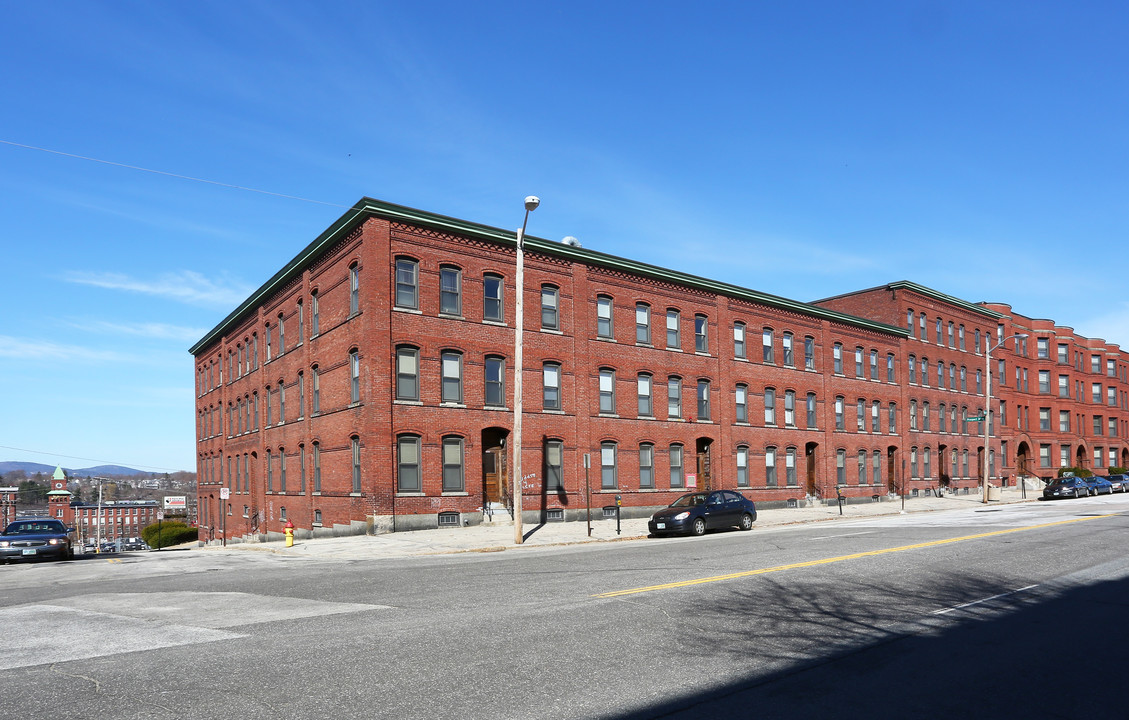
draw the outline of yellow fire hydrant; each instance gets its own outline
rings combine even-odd
[[[286,525],[284,526],[285,540],[285,547],[289,548],[294,545],[294,524],[288,519]]]

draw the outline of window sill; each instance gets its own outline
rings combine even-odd
[[[439,407],[448,408],[461,408],[465,409],[466,405],[462,403],[442,402]]]
[[[395,494],[395,497],[402,497],[406,498],[413,497],[425,497],[424,493],[419,491],[400,491]]]
[[[398,312],[417,315],[422,315],[422,311],[416,309],[400,307],[392,307],[393,312]],[[353,314],[348,317],[353,317]]]
[[[564,332],[558,329],[546,328],[543,327],[538,330],[542,333],[563,336]]]
[[[393,402],[394,405],[419,406],[423,406],[423,401],[413,400],[395,399]]]
[[[495,326],[500,327],[508,327],[508,324],[503,321],[495,320],[484,319],[482,324]]]
[[[466,320],[464,316],[460,314],[439,312],[437,316],[442,319]]]
[[[443,491],[440,496],[447,497],[466,497],[470,495],[470,493],[463,491]]]
[[[483,408],[484,411],[503,412],[512,412],[509,408],[505,406],[491,405],[485,405]]]
[[[616,340],[612,337],[596,336],[594,339],[599,342],[616,343]]]

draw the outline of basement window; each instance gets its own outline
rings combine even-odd
[[[564,521],[564,513],[563,509],[558,508],[556,509],[548,509],[546,512],[546,521],[555,521],[559,522]]]
[[[460,513],[453,511],[449,511],[447,512],[442,512],[438,514],[438,523],[439,527],[458,527],[460,524]]]

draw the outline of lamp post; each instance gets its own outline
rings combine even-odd
[[[1029,335],[1025,333],[1017,333],[1000,340],[994,345],[989,346],[985,353],[985,364],[986,400],[984,416],[984,442],[983,465],[981,485],[982,495],[982,503],[988,503],[988,482],[992,409],[992,374],[990,365],[991,353],[1009,340],[1014,339],[1025,339]]]
[[[535,196],[527,196],[524,201],[525,213],[523,224],[516,237],[516,254],[515,361],[513,455],[511,466],[513,486],[513,504],[514,512],[515,544],[523,544],[522,505],[522,467],[521,462],[522,440],[522,411],[523,329],[524,259],[523,254],[524,236],[529,214],[539,206],[540,200]]]
[[[96,536],[95,553],[101,553],[102,524],[103,520],[102,515],[102,481],[106,479],[101,477],[94,477],[98,482],[98,500],[96,520]]]

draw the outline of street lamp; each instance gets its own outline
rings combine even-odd
[[[988,503],[988,481],[992,410],[992,374],[990,364],[991,353],[1010,339],[1026,339],[1029,335],[1025,333],[1016,333],[1001,340],[987,349],[985,355],[986,400],[984,416],[984,440],[983,467],[981,484],[982,496],[982,503]]]
[[[103,522],[102,513],[102,481],[109,478],[95,477],[91,479],[98,480],[98,500],[96,520],[96,543],[95,552],[100,554],[101,550],[102,522]]]
[[[516,237],[516,276],[515,363],[513,452],[512,471],[515,544],[523,544],[522,507],[522,470],[521,461],[522,439],[522,384],[523,352],[523,325],[524,261],[523,254],[524,236],[529,214],[539,206],[540,200],[535,196],[527,196],[524,201],[525,213],[523,224]]]

